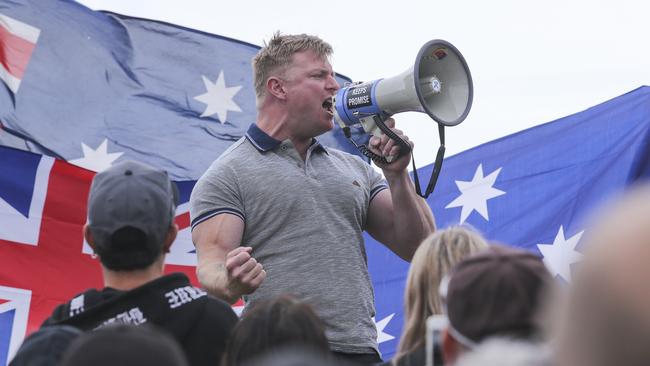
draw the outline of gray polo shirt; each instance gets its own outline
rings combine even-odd
[[[371,318],[375,316],[373,288],[368,273],[366,254],[362,234],[366,224],[369,204],[376,194],[387,187],[379,174],[357,156],[322,146],[314,139],[304,162],[289,140],[277,141],[252,124],[245,136],[236,142],[216,160],[198,181],[191,195],[190,206],[192,228],[215,215],[231,214],[239,217],[246,223],[242,244],[253,248],[252,256],[264,265],[268,276],[257,291],[245,297],[246,307],[262,299],[271,298],[284,293],[291,293],[311,304],[327,325],[327,334],[332,350],[351,353],[369,353],[377,349],[375,326]]]

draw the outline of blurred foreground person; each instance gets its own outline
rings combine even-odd
[[[261,357],[256,358],[251,361],[244,362],[241,366],[348,366],[354,364],[346,363],[342,360],[334,359],[330,357],[324,358],[322,353],[312,350],[289,346],[278,349]]]
[[[88,203],[88,222],[84,227],[85,238],[98,256],[101,263],[105,288],[100,290],[90,289],[76,296],[68,302],[57,307],[43,325],[72,325],[85,331],[122,323],[136,325],[151,323],[158,325],[175,337],[183,347],[192,365],[218,365],[230,332],[238,319],[229,305],[192,286],[188,278],[180,273],[164,275],[164,260],[178,232],[174,219],[178,191],[165,172],[140,163],[127,161],[117,164],[95,176],[91,185]]]
[[[68,347],[73,341],[84,332],[74,327],[62,325],[43,328],[32,334],[26,338],[9,364],[9,366],[58,366],[61,358]]]
[[[138,327],[130,325],[114,325],[92,332],[87,333],[74,341],[64,355],[60,365],[67,366],[189,366],[183,351],[174,338],[162,330],[147,326]]]
[[[550,349],[546,345],[524,341],[520,341],[507,338],[495,338],[489,339],[482,343],[475,349],[461,356],[455,366],[552,366],[551,355]]]
[[[621,200],[604,211],[603,215],[586,232],[584,239],[585,255],[584,260],[575,272],[569,292],[568,302],[559,321],[559,333],[557,337],[557,366],[609,366],[613,365],[640,366],[650,365],[650,296],[650,185],[634,189]]]
[[[544,298],[553,285],[553,279],[544,264],[541,258],[530,252],[500,245],[491,245],[488,249],[463,260],[451,270],[450,275],[441,282],[440,292],[446,312],[448,323],[442,335],[442,354],[445,365],[454,365],[461,355],[476,348],[484,341],[493,337],[503,337],[535,343],[543,340],[543,331],[539,317],[544,303]]]
[[[458,226],[438,231],[425,239],[415,253],[410,266],[405,291],[405,324],[396,356],[386,365],[415,366],[425,364],[425,324],[428,317],[432,315],[439,315],[443,313],[441,301],[439,295],[439,285],[441,280],[455,264],[464,258],[487,248],[488,244],[480,234],[466,227]]]
[[[323,323],[310,306],[288,295],[284,295],[277,298],[260,302],[244,314],[241,320],[234,329],[225,353],[223,365],[228,366],[237,366],[261,356],[266,355],[284,347],[292,347],[297,350],[305,349],[310,352],[319,354],[322,359],[331,357],[327,339],[325,335]]]

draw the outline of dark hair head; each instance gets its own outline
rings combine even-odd
[[[57,325],[42,328],[25,339],[10,364],[12,366],[54,366],[59,364],[64,352],[76,338],[84,333],[80,329],[65,325]]]
[[[449,325],[463,336],[474,342],[479,342],[491,336],[506,336],[518,339],[535,339],[542,335],[538,317],[543,297],[553,280],[540,257],[528,251],[500,245],[491,245],[488,249],[464,259],[453,268],[449,277],[446,302]]]
[[[117,230],[106,239],[99,239],[95,240],[95,250],[102,264],[108,269],[115,271],[127,271],[148,268],[162,253],[163,247],[161,243],[157,243],[147,240],[146,234],[139,229],[130,226],[126,226]]]
[[[228,366],[238,365],[244,361],[252,359],[274,349],[285,346],[292,346],[310,348],[316,352],[329,353],[329,348],[324,331],[324,324],[310,306],[297,300],[293,296],[284,295],[274,299],[258,303],[249,311],[245,313],[241,320],[235,327],[225,352],[223,365]]]
[[[111,366],[115,365],[126,366],[187,366],[188,362],[185,354],[175,338],[162,329],[151,324],[137,326],[120,324],[109,326],[85,334],[74,341],[65,353],[59,365],[66,366]]]

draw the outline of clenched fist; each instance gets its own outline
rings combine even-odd
[[[262,264],[257,262],[257,260],[251,256],[252,247],[238,247],[231,251],[226,256],[225,268],[227,272],[228,280],[228,291],[232,294],[238,294],[239,296],[252,293],[259,287],[266,277],[266,272],[263,268]]]

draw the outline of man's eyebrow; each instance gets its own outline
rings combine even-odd
[[[325,68],[318,68],[311,71],[314,73],[320,74],[324,74],[329,75],[331,73],[333,74],[333,72],[330,72],[331,71]]]

